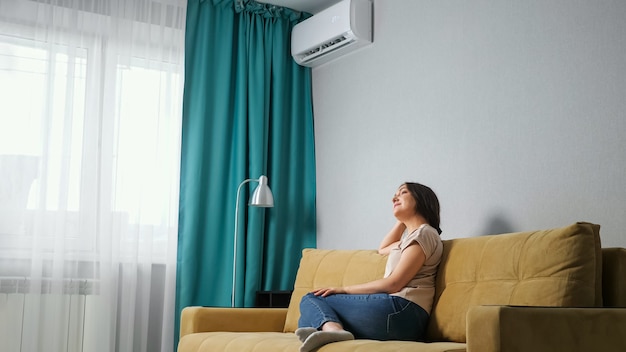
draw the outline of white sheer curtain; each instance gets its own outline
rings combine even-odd
[[[186,6],[185,0],[0,0],[0,341],[2,351],[173,351],[173,339],[180,145],[183,78],[184,32]]]

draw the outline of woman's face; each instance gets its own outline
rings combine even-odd
[[[393,213],[396,218],[411,216],[415,214],[416,205],[415,200],[408,189],[406,185],[401,185],[392,199],[393,203]]]

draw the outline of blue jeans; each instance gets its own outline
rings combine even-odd
[[[325,297],[320,297],[309,293],[302,298],[300,305],[301,316],[298,323],[298,327],[314,327],[319,329],[325,322],[335,322],[341,324],[345,330],[350,331],[356,338],[380,340],[398,340],[419,341],[423,339],[429,316],[427,312],[420,306],[403,298],[383,293],[379,294],[338,294]]]

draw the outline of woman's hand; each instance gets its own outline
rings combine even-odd
[[[328,296],[336,294],[343,294],[347,293],[344,287],[328,287],[326,288],[321,288],[313,290],[312,293],[317,296],[327,297]]]
[[[392,248],[397,248],[400,241],[401,237],[403,233],[406,228],[405,224],[399,221],[398,220],[391,230],[385,236],[381,242],[379,246],[378,253],[384,255],[388,255]]]

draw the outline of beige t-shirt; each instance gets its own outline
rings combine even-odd
[[[424,252],[426,259],[422,267],[411,281],[401,290],[393,295],[402,297],[419,305],[429,314],[431,310],[434,298],[435,288],[435,279],[438,267],[441,260],[443,249],[443,244],[437,231],[430,225],[424,224],[410,234],[404,233],[397,248],[393,248],[389,254],[386,265],[385,277],[388,277],[400,261],[402,251],[406,248],[414,241],[420,245]]]

